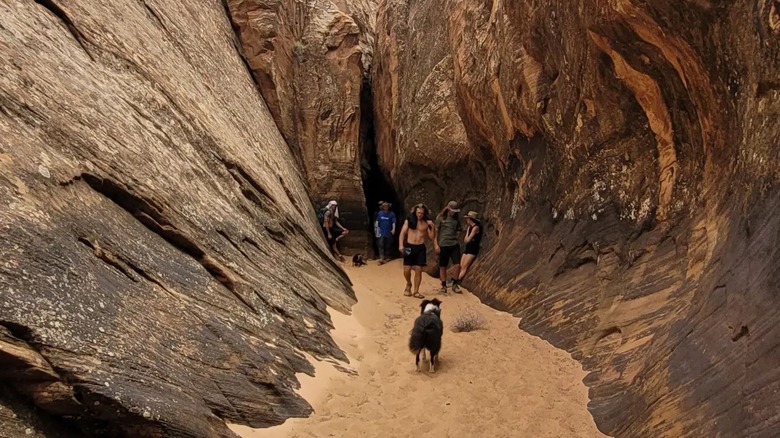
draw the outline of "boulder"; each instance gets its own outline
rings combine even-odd
[[[26,414],[59,419],[82,434],[102,436],[162,436],[229,437],[225,421],[261,427],[282,423],[286,418],[311,414],[311,408],[296,392],[296,372],[314,372],[303,353],[322,358],[347,359],[327,333],[332,326],[325,306],[346,312],[355,300],[349,281],[332,259],[323,240],[299,169],[242,59],[226,10],[219,2],[158,0],[97,2],[11,0],[0,6],[0,237],[0,382],[14,391],[0,399],[0,429],[39,431]]]
[[[588,1],[567,5],[552,1],[514,2],[388,0],[379,5],[372,72],[379,164],[408,206],[421,201],[438,210],[451,198],[483,213],[483,248],[465,284],[487,302],[521,317],[520,327],[569,351],[587,368],[592,412],[601,431],[614,436],[772,436],[779,425],[774,407],[780,403],[779,340],[780,277],[776,270],[780,235],[778,143],[780,130],[780,28],[777,2]]]

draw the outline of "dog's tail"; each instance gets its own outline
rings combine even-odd
[[[409,348],[412,353],[417,353],[424,348],[429,348],[430,336],[433,332],[440,333],[441,329],[441,321],[437,315],[430,313],[426,313],[419,316],[415,321],[409,341]]]

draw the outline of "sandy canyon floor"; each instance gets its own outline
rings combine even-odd
[[[282,425],[268,429],[253,429],[236,425],[230,427],[243,438],[270,437],[565,437],[602,437],[587,409],[587,390],[583,383],[584,371],[567,353],[518,329],[516,317],[481,304],[471,293],[438,295],[438,281],[424,274],[420,292],[428,298],[438,297],[442,302],[442,316],[445,326],[440,362],[434,373],[414,371],[414,358],[407,346],[410,330],[419,311],[420,300],[402,295],[404,284],[401,261],[397,260],[380,267],[373,260],[367,267],[345,268],[353,282],[359,302],[353,307],[350,317],[331,310],[335,328],[331,334],[350,359],[350,364],[339,364],[353,373],[338,371],[331,363],[312,360],[316,367],[316,377],[299,374],[302,386],[299,392],[315,409],[315,414],[306,419],[290,419]],[[477,312],[487,321],[484,330],[456,334],[449,329],[452,321],[464,311]]]

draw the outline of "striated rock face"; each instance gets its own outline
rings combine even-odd
[[[0,386],[0,437],[5,438],[30,437],[35,438],[55,437],[60,438],[75,438],[85,436],[67,422],[36,410],[29,402],[18,395],[12,390],[5,386]]]
[[[0,316],[0,430],[47,434],[47,427],[64,437],[70,428],[101,436],[233,436],[223,420],[261,427],[312,412],[308,404],[293,392],[294,372],[313,372],[302,353],[323,357],[345,358],[326,332],[331,326],[325,304],[345,312],[354,300],[348,280],[329,257],[296,164],[239,55],[226,11],[220,3],[197,1],[38,1],[10,0],[0,4]],[[43,420],[64,417],[67,429]],[[30,418],[30,406],[37,406],[40,418]]]
[[[446,2],[386,0],[378,6],[377,39],[372,70],[379,161],[408,206],[422,200],[437,209],[452,198],[485,213],[483,250],[466,284],[488,302],[521,316],[521,327],[567,349],[589,369],[590,408],[601,430],[615,436],[774,436],[780,424],[775,407],[780,403],[780,312],[779,246],[780,236],[780,147],[780,5],[776,2],[662,1],[617,0],[571,4],[546,1],[513,2],[464,0]]]
[[[376,6],[374,0],[333,1],[329,0],[304,1],[258,0],[227,0],[227,4],[247,62],[260,87],[261,92],[281,132],[297,156],[300,165],[304,170],[313,200],[318,207],[333,198],[339,201],[342,224],[355,231],[344,239],[343,246],[364,250],[369,245],[368,218],[361,165],[361,94],[371,60]]]

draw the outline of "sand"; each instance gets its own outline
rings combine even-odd
[[[400,260],[381,266],[375,263],[359,268],[346,267],[359,300],[350,317],[331,310],[335,328],[331,335],[346,353],[351,363],[340,365],[357,372],[352,374],[336,370],[331,363],[310,359],[316,368],[316,377],[298,374],[302,386],[299,392],[314,408],[316,414],[304,419],[290,419],[282,425],[267,429],[253,429],[236,425],[230,427],[243,438],[314,437],[602,437],[587,409],[587,390],[582,382],[585,372],[567,353],[518,329],[518,319],[483,305],[470,293],[437,295],[438,282],[425,274],[420,291],[428,298],[438,297],[442,302],[442,316],[445,326],[440,362],[434,373],[414,371],[414,358],[407,346],[410,330],[419,311],[420,300],[402,296],[404,285]],[[465,333],[453,333],[449,325],[464,309],[480,313],[486,320],[486,329]]]

